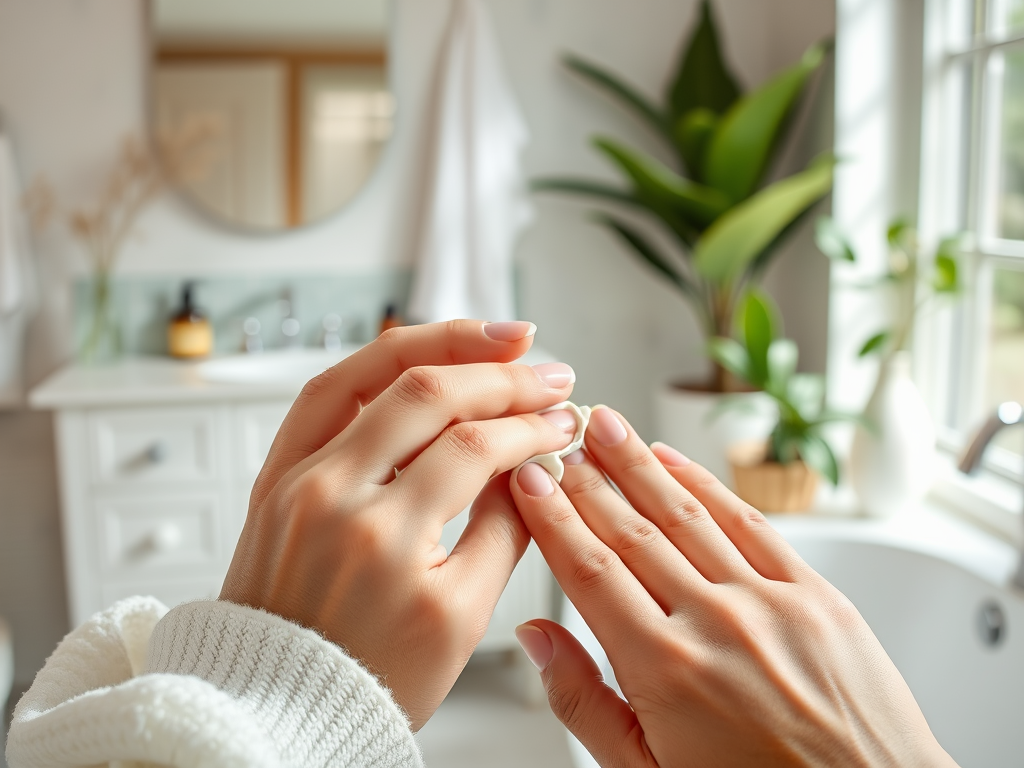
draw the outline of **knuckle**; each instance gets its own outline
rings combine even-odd
[[[587,472],[585,473],[575,473],[583,476],[570,483],[563,482],[563,489],[569,498],[574,499],[586,498],[603,491],[608,485],[603,475],[598,472]]]
[[[547,693],[550,708],[567,729],[575,733],[580,732],[583,728],[586,718],[585,696],[582,688],[562,682],[553,681],[549,685]]]
[[[598,588],[609,579],[611,573],[618,563],[618,557],[610,550],[602,548],[580,553],[571,567],[572,581],[581,592],[593,591]]]
[[[664,513],[665,525],[667,530],[678,534],[690,534],[694,528],[705,524],[709,516],[703,505],[693,497],[688,495],[673,500],[668,503]]]
[[[335,384],[335,373],[333,368],[322,372],[307,381],[303,386],[297,399],[298,401],[302,401],[316,397],[332,388]]]
[[[637,516],[628,519],[620,524],[614,534],[613,547],[616,551],[623,553],[633,552],[646,549],[653,545],[660,534],[659,530],[651,523],[645,519]]]
[[[297,478],[292,491],[293,501],[296,511],[305,514],[323,512],[332,506],[336,491],[336,480],[326,473],[313,470],[304,473]]]
[[[377,559],[389,550],[387,533],[374,516],[367,514],[355,514],[346,517],[343,528],[346,545],[350,550],[373,556]]]
[[[447,442],[454,453],[461,458],[478,459],[483,456],[487,456],[493,451],[493,439],[486,429],[477,424],[469,422],[463,422],[447,428],[445,432]]]
[[[644,448],[640,450],[632,451],[623,461],[621,468],[624,472],[631,473],[645,473],[658,462],[651,452],[648,449]]]
[[[388,348],[393,348],[401,345],[406,335],[409,335],[409,329],[405,327],[395,327],[382,331],[373,342],[377,345]]]
[[[403,372],[396,381],[394,385],[397,392],[402,399],[415,405],[433,405],[443,401],[447,394],[447,388],[440,373],[434,368],[424,366],[411,368]]]
[[[766,519],[762,513],[754,507],[746,502],[742,502],[734,514],[734,524],[739,530],[752,532],[766,529],[769,525]]]

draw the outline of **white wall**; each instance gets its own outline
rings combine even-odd
[[[145,41],[139,0],[0,0],[0,104],[19,145],[24,174],[46,173],[68,203],[81,201],[96,184],[122,133],[145,128]],[[584,206],[561,200],[538,200],[539,217],[520,245],[523,315],[539,324],[538,342],[577,368],[579,402],[606,402],[622,409],[643,433],[650,431],[649,392],[666,375],[698,375],[704,366],[690,316],[678,297],[640,267],[605,234],[585,222]],[[181,274],[346,270],[406,262],[410,251],[409,224],[413,220],[427,89],[450,0],[398,0],[393,62],[399,109],[398,132],[369,188],[344,212],[330,221],[287,236],[251,238],[218,227],[175,200],[161,201],[143,218],[140,237],[127,250],[122,267],[129,272]],[[610,175],[607,167],[587,148],[586,137],[600,130],[643,145],[651,139],[615,105],[563,72],[556,57],[567,49],[606,63],[652,93],[661,91],[696,0],[487,0],[497,22],[502,51],[534,138],[525,158],[530,174],[565,172]],[[19,680],[27,681],[64,630],[53,451],[48,417],[31,414],[0,414],[0,610],[14,621]],[[744,81],[757,82],[834,29],[834,5],[822,0],[731,0],[719,3],[729,50]],[[824,365],[828,271],[804,243],[789,250],[773,278],[794,334],[813,368]],[[67,357],[67,276],[82,263],[67,237],[51,234],[38,245],[47,287],[45,312],[32,330],[30,374],[34,381]]]

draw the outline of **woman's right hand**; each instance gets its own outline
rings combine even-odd
[[[648,448],[618,414],[601,406],[593,411],[584,451],[569,456],[561,489],[538,464],[527,464],[512,478],[512,492],[518,509],[559,582],[606,650],[626,702],[603,683],[597,666],[574,637],[552,621],[534,620],[516,630],[522,644],[541,672],[552,710],[605,768],[715,766],[950,766],[955,764],[937,743],[908,687],[854,606],[805,563],[757,511],[736,497],[708,472],[663,444]],[[627,504],[608,481],[606,475],[620,488]]]

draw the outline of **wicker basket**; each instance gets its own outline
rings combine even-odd
[[[813,504],[819,481],[818,474],[801,461],[784,464],[766,461],[767,443],[760,441],[734,444],[727,452],[733,475],[735,490],[740,498],[763,512],[806,512]]]

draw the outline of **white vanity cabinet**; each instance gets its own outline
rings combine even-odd
[[[189,599],[217,596],[246,516],[250,491],[275,436],[302,382],[212,384],[199,377],[196,365],[141,357],[102,368],[68,367],[32,391],[33,406],[54,410],[60,473],[64,554],[71,624],[75,626],[118,599],[135,594],[150,594],[171,606]],[[552,577],[534,544],[530,547],[502,597],[480,648],[497,649],[517,647],[512,630],[524,620],[552,614]],[[446,527],[442,543],[450,550],[465,524],[467,511]]]

